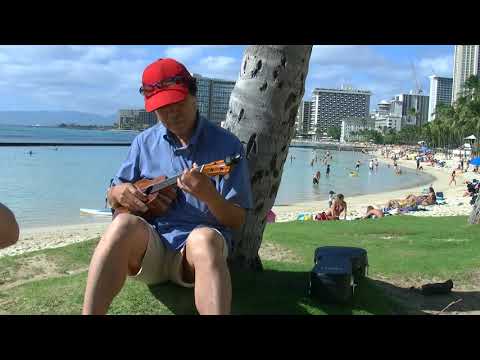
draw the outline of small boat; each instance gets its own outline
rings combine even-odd
[[[80,208],[80,212],[81,214],[85,214],[97,216],[106,216],[111,217],[112,215],[111,209],[96,209]]]

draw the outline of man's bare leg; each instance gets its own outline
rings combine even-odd
[[[120,214],[110,224],[94,252],[90,265],[84,299],[83,309],[82,314],[105,314],[113,299],[119,292],[123,286],[128,274],[132,275],[137,274],[140,268],[142,260],[147,248],[149,237],[149,230],[146,224],[138,217],[128,214]]]
[[[230,273],[227,264],[226,260],[223,255],[224,240],[217,232],[208,228],[204,227],[193,230],[187,240],[186,250],[187,272],[186,276],[195,279],[195,302],[198,312],[201,314],[219,315],[230,314],[232,293]]]

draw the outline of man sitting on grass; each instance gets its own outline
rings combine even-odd
[[[200,172],[194,166],[224,159],[228,156],[244,153],[243,146],[236,136],[199,115],[196,94],[196,81],[183,65],[172,59],[161,59],[147,66],[143,74],[141,93],[144,97],[146,110],[155,113],[159,123],[139,134],[133,141],[126,159],[120,168],[107,195],[111,208],[125,207],[131,212],[117,215],[107,229],[94,252],[89,269],[83,308],[83,314],[105,314],[115,296],[120,292],[128,275],[149,285],[171,281],[183,287],[194,288],[195,305],[200,314],[230,314],[232,292],[231,281],[226,259],[233,248],[232,229],[239,229],[246,220],[246,209],[253,207],[247,159],[243,156],[228,176],[211,178]],[[160,211],[148,222],[140,215],[148,211],[146,195],[132,184],[140,179],[164,176],[171,178],[179,174],[177,188],[164,196],[158,196],[156,206]]]
[[[14,244],[18,241],[19,235],[19,227],[16,220],[14,215],[10,209],[4,205],[0,203],[0,249],[10,246]]]

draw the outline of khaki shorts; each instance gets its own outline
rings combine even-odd
[[[194,286],[194,283],[188,283],[182,280],[183,268],[183,259],[185,246],[179,251],[172,250],[165,245],[154,227],[145,220],[141,218],[148,226],[150,234],[146,252],[142,261],[141,267],[138,273],[130,278],[141,281],[149,285],[153,285],[169,281],[171,281],[181,286],[190,288]],[[225,239],[219,230],[211,228],[220,234],[223,240],[223,253],[225,260],[228,256],[228,246]],[[205,227],[201,225],[197,227]]]

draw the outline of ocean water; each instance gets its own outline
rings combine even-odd
[[[126,156],[128,150],[127,146],[109,147],[94,146],[88,147],[73,146],[53,148],[55,147],[0,147],[0,201],[13,210],[22,228],[104,221],[109,218],[101,218],[80,214],[79,208],[91,208],[100,209],[105,206],[105,191],[111,179]],[[407,170],[400,177],[394,174],[393,169],[381,164],[377,172],[369,172],[368,167],[369,156],[358,152],[346,151],[329,151],[332,155],[330,178],[325,177],[325,167],[320,160],[327,151],[291,147],[283,171],[282,180],[276,199],[276,205],[282,205],[305,201],[327,199],[329,190],[344,194],[348,200],[349,196],[360,194],[379,192],[425,184],[432,180],[431,176]],[[47,128],[11,127],[0,126],[0,142],[45,142],[52,141],[75,142],[130,142],[137,133],[125,132]],[[362,162],[358,177],[350,177],[349,173],[358,159]],[[318,169],[322,173],[319,185],[312,185],[313,175]],[[309,162],[316,156],[319,160],[312,167]],[[295,158],[292,162],[289,155]]]

